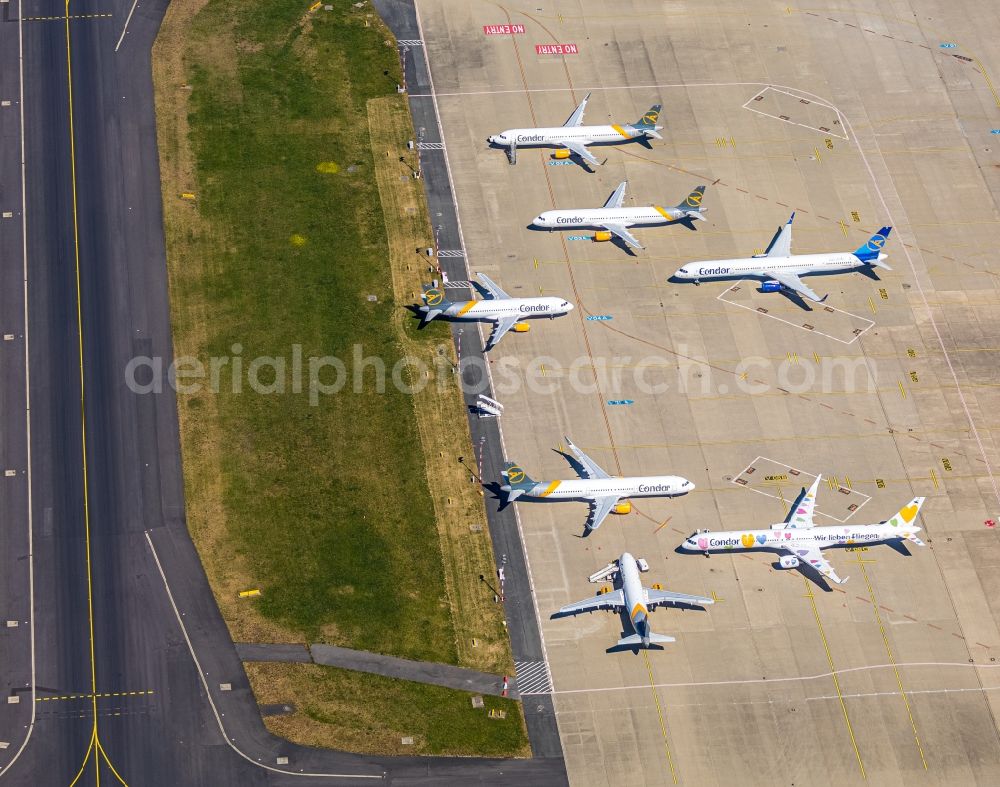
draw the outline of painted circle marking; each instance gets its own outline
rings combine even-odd
[[[886,241],[886,237],[880,234],[877,234],[871,238],[867,244],[866,248],[871,251],[878,251],[883,247]]]

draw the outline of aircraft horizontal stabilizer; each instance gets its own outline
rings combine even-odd
[[[675,638],[665,635],[651,633],[646,640],[638,634],[627,636],[618,640],[617,646],[626,647],[646,647],[652,643],[659,643],[676,642]]]
[[[893,269],[882,260],[876,258],[871,260],[871,264],[879,268],[885,270],[890,271]]]

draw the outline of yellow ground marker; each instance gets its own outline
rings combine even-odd
[[[312,12],[316,11],[322,4],[322,2],[318,1],[313,4],[309,7],[309,11]]]
[[[673,783],[678,784],[678,777],[671,752],[669,743],[665,713],[660,701],[655,685],[652,669],[647,650],[643,649],[643,655],[657,712],[666,755]]]
[[[181,199],[190,200],[196,200],[196,195],[191,192],[185,192],[180,195]]]
[[[902,381],[898,381],[898,385],[901,396],[904,400],[906,398],[906,394]]]
[[[895,678],[911,727],[918,752],[924,769],[929,769],[922,747],[910,704],[902,683],[900,674],[885,630],[872,584],[866,568],[866,564],[874,561],[860,558],[860,555],[857,560],[867,585],[872,607]]]
[[[238,598],[244,598],[257,597],[261,595],[262,591],[257,588],[245,590],[238,592]]]
[[[862,778],[867,781],[867,776],[851,723],[839,682],[836,669],[818,610],[810,581],[803,577],[807,592],[805,597],[809,599],[820,636],[826,655],[845,722],[856,757]]]

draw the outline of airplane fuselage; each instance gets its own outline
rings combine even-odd
[[[615,495],[623,499],[632,498],[673,496],[688,493],[695,488],[693,483],[679,476],[654,476],[652,477],[633,477],[598,479],[576,479],[537,483],[529,490],[524,493],[526,497],[550,500],[575,500],[586,499],[596,496],[608,496]]]
[[[669,223],[685,217],[678,209],[656,206],[644,207],[608,208],[569,210],[552,210],[543,212],[533,220],[533,225],[547,229],[564,229],[594,227],[601,227],[608,224],[622,225],[627,227],[657,225]]]
[[[458,320],[486,320],[493,321],[513,316],[526,319],[542,317],[556,317],[567,313],[573,309],[573,305],[558,297],[537,297],[531,298],[487,299],[453,303],[441,312],[444,316]]]
[[[843,271],[864,267],[871,264],[860,260],[855,254],[848,252],[795,255],[785,257],[757,257],[687,263],[674,274],[676,278],[695,281],[746,276],[767,276],[769,272],[784,273],[792,273],[798,276]],[[878,260],[886,259],[887,255],[879,253]]]
[[[616,125],[584,126],[566,126],[543,128],[530,128],[510,129],[488,138],[489,142],[496,145],[508,147],[513,144],[519,147],[560,146],[563,141],[576,141],[586,144],[609,144],[634,139],[645,136],[645,132],[639,129],[615,124]]]
[[[640,574],[637,562],[630,553],[624,552],[619,560],[619,570],[625,607],[629,621],[635,633],[644,638],[647,645],[650,631],[648,617],[648,609],[646,605],[646,594],[641,582]]]
[[[754,549],[766,549],[777,550],[792,549],[792,544],[809,545],[822,549],[835,546],[860,546],[878,543],[894,539],[907,538],[921,529],[913,525],[895,526],[887,523],[883,524],[848,526],[824,526],[798,529],[786,527],[783,523],[766,530],[706,531],[691,536],[680,547],[685,550],[695,552],[728,551],[742,551]]]

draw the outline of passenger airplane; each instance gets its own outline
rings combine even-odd
[[[573,154],[592,165],[603,165],[586,147],[591,144],[612,144],[632,140],[663,139],[659,132],[663,127],[657,124],[661,108],[659,104],[654,105],[635,123],[624,125],[583,126],[583,118],[590,95],[589,93],[561,127],[510,129],[489,137],[487,141],[492,145],[506,148],[511,165],[516,163],[516,153],[518,146],[558,148],[552,156],[557,159],[567,159]]]
[[[780,568],[795,568],[804,562],[823,576],[838,584],[846,582],[848,577],[841,579],[819,551],[829,547],[864,545],[906,539],[919,546],[926,545],[915,534],[922,529],[914,524],[925,497],[916,497],[887,521],[876,524],[858,525],[815,526],[813,520],[817,490],[820,480],[819,475],[810,488],[792,508],[785,522],[771,525],[770,529],[720,532],[698,531],[684,542],[681,548],[686,551],[699,551],[705,553],[721,550],[766,550],[790,553],[779,558]]]
[[[673,278],[679,280],[693,280],[696,284],[705,279],[727,279],[751,277],[763,278],[762,292],[791,290],[815,302],[823,302],[827,296],[821,298],[799,279],[803,275],[836,273],[858,269],[870,271],[872,265],[888,271],[892,269],[882,261],[888,256],[881,251],[891,231],[891,227],[883,227],[864,244],[853,252],[841,252],[800,255],[791,255],[791,242],[792,224],[795,215],[793,212],[787,223],[777,231],[765,253],[750,258],[688,263],[677,271]]]
[[[628,181],[620,183],[601,209],[552,210],[541,213],[531,222],[534,226],[550,230],[559,229],[602,228],[592,237],[596,241],[607,241],[616,236],[633,248],[643,249],[636,238],[628,231],[628,227],[639,226],[663,225],[681,221],[704,220],[702,204],[705,186],[698,186],[676,207],[651,206],[647,207],[622,207]]]
[[[549,296],[544,297],[514,298],[510,296],[483,273],[478,273],[480,280],[489,297],[484,299],[455,302],[447,300],[443,289],[434,285],[424,285],[423,304],[418,310],[423,314],[424,325],[439,316],[457,320],[489,321],[495,324],[484,350],[489,352],[512,327],[515,332],[526,332],[531,328],[523,319],[545,317],[552,318],[566,314],[573,310],[573,305],[562,298]]]
[[[506,464],[502,474],[506,482],[499,488],[506,494],[508,504],[522,497],[551,501],[576,500],[589,501],[591,508],[586,527],[588,532],[598,529],[609,513],[628,514],[631,510],[630,497],[672,497],[690,492],[696,487],[693,483],[679,476],[625,477],[612,477],[570,441],[567,436],[566,443],[582,467],[582,478],[571,480],[559,480],[548,482],[536,482],[529,478],[523,469],[512,463]]]
[[[646,561],[635,558],[626,551],[616,560],[590,577],[589,581],[593,583],[608,580],[618,575],[620,587],[616,590],[562,607],[552,618],[603,609],[611,609],[615,611],[626,611],[634,633],[618,640],[617,646],[649,647],[651,643],[674,642],[674,637],[653,633],[650,629],[648,615],[656,606],[668,604],[682,604],[701,606],[713,604],[713,598],[664,591],[657,584],[648,589],[642,586],[639,573],[649,571]]]

